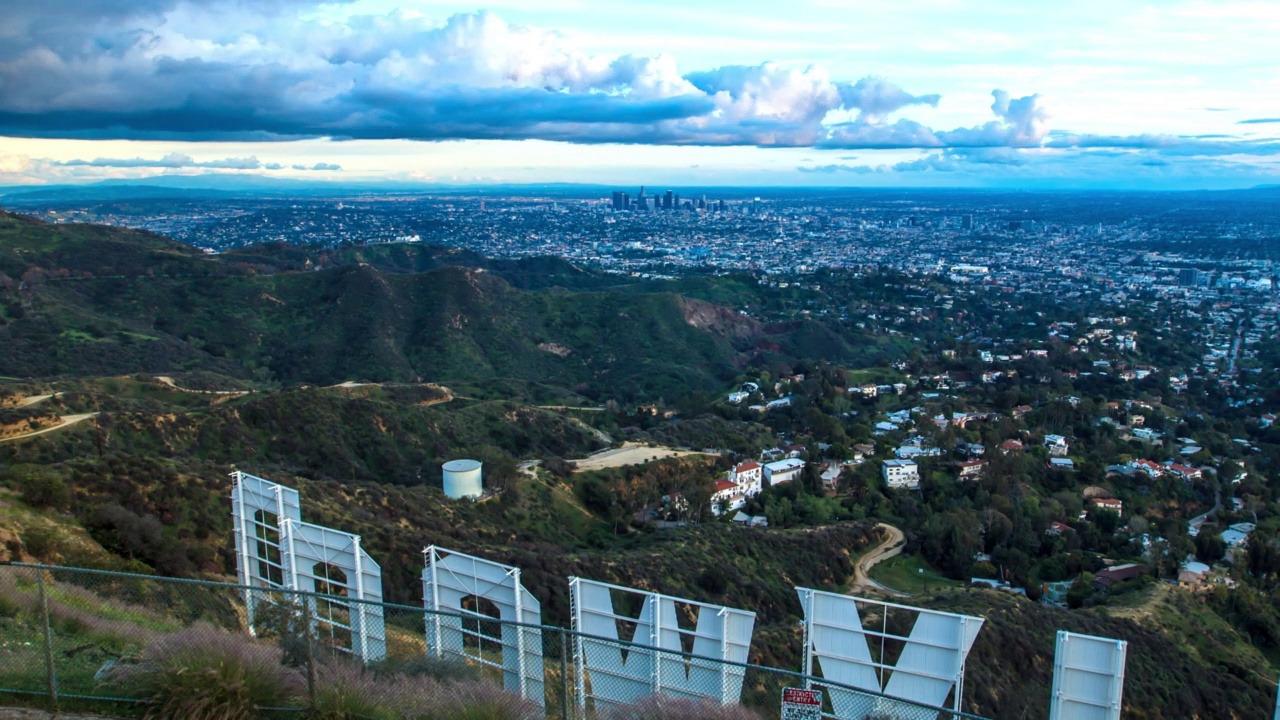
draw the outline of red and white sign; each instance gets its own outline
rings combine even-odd
[[[822,691],[796,688],[783,688],[782,698],[781,720],[822,720]]]

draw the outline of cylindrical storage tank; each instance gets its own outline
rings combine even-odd
[[[447,497],[455,499],[480,497],[483,493],[482,476],[482,463],[476,460],[464,459],[449,461],[443,465],[443,489]]]

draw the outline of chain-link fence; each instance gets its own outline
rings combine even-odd
[[[699,656],[690,649],[658,650],[651,645],[578,634],[562,628],[500,621],[480,605],[458,613],[381,603],[361,603],[345,596],[60,567],[14,564],[0,566],[0,695],[26,705],[99,708],[115,714],[138,714],[159,707],[163,717],[188,717],[236,703],[253,708],[251,716],[312,717],[333,720],[430,720],[558,718],[562,720],[779,719],[783,687],[823,689],[825,716],[854,719],[951,720],[975,716],[917,704],[790,671]],[[608,666],[592,660],[607,655],[617,662]],[[377,617],[377,635],[362,631]]]

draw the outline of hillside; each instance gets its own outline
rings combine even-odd
[[[758,611],[752,660],[790,669],[801,665],[797,586],[843,590],[879,519],[904,527],[917,558],[958,560],[945,570],[962,585],[981,550],[1032,579],[1030,555],[1006,553],[997,531],[1039,553],[1049,520],[1079,515],[1076,484],[1106,481],[1101,460],[1082,465],[1080,480],[1049,475],[1041,456],[988,456],[991,476],[984,484],[955,482],[949,458],[932,467],[921,494],[883,489],[878,465],[908,433],[872,433],[883,413],[920,402],[929,417],[1034,402],[1022,426],[1005,417],[982,427],[929,432],[948,453],[959,439],[993,446],[1021,432],[1071,431],[1074,443],[1108,460],[1119,450],[1091,425],[1088,411],[1113,395],[1086,398],[1077,410],[1044,403],[1048,388],[1020,394],[989,383],[941,399],[933,384],[868,397],[849,388],[923,375],[888,363],[926,344],[912,336],[945,328],[864,329],[856,321],[907,301],[904,283],[828,274],[805,288],[732,275],[644,281],[588,270],[554,258],[495,261],[467,252],[415,244],[330,249],[270,244],[211,256],[154,234],[94,226],[50,225],[0,213],[0,544],[7,558],[223,580],[233,576],[228,473],[238,468],[299,489],[307,520],[357,533],[383,568],[387,600],[417,605],[423,546],[437,544],[519,566],[551,624],[568,624],[567,577],[577,575]],[[988,618],[968,665],[966,709],[997,718],[1042,718],[1047,710],[1054,632],[1061,627],[1130,641],[1126,711],[1132,718],[1217,717],[1262,718],[1272,693],[1270,648],[1211,610],[1213,602],[1158,583],[1152,585],[1072,611],[1053,609],[1002,593],[962,590],[907,601]],[[770,529],[717,523],[708,512],[712,482],[737,461],[792,442],[805,448],[806,476],[754,498],[746,511],[770,516]],[[479,502],[448,500],[440,490],[440,463],[461,456],[483,460],[488,497]],[[625,441],[666,446],[637,466],[583,468],[568,461]],[[866,286],[874,304],[809,309],[812,298],[840,283]],[[745,380],[761,383],[765,401],[785,394],[792,405],[764,413],[723,400]],[[876,445],[833,489],[822,488],[818,462],[845,460],[863,442]],[[1065,558],[1096,568],[1113,548],[1093,530]],[[643,517],[661,510],[664,519],[699,521],[661,530]],[[710,452],[653,460],[675,447]],[[695,510],[672,510],[679,495]],[[980,364],[952,368],[973,377]]]
[[[493,262],[464,252],[408,245],[330,251],[273,246],[210,256],[149,233],[92,226],[46,225],[8,213],[0,218],[0,341],[10,350],[0,357],[0,376],[39,377],[203,370],[266,382],[332,384],[354,379],[372,381],[434,381],[474,389],[494,380],[549,386],[595,399],[640,400],[722,388],[742,365],[796,352],[817,352],[837,358],[859,354],[855,340],[813,321],[774,327],[753,324],[730,311],[658,287],[603,289],[616,281],[551,258]]]

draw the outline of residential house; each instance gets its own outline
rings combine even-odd
[[[828,463],[821,475],[821,481],[824,490],[830,492],[838,489],[838,483],[843,467],[838,463]]]
[[[1187,482],[1202,479],[1202,471],[1199,469],[1175,463],[1168,465],[1168,472],[1172,475]]]
[[[746,501],[740,486],[731,480],[722,479],[717,481],[711,498],[712,513],[718,516],[728,511],[736,510],[744,506]]]
[[[1097,510],[1103,510],[1116,512],[1118,514],[1122,514],[1123,510],[1123,502],[1114,498],[1094,498],[1092,502],[1094,506]]]
[[[958,463],[959,471],[959,479],[963,481],[968,480],[976,480],[980,478],[985,471],[986,462],[981,460],[971,460]]]
[[[1093,584],[1095,590],[1103,592],[1110,590],[1116,584],[1141,577],[1148,571],[1145,565],[1130,563],[1104,569],[1095,574]]]
[[[1252,523],[1243,522],[1231,525],[1227,530],[1223,531],[1221,536],[1226,545],[1230,548],[1235,548],[1241,546],[1247,541],[1249,536],[1257,527]]]
[[[763,488],[763,467],[755,461],[748,461],[738,465],[730,471],[728,479],[741,486],[746,497],[751,497],[759,493]]]
[[[1003,454],[1018,453],[1022,452],[1024,448],[1023,443],[1017,439],[1008,439],[1000,444],[999,448]]]
[[[891,459],[884,461],[882,472],[885,482],[890,488],[915,490],[920,488],[919,468],[915,461],[906,459]]]
[[[791,481],[799,477],[806,463],[798,458],[789,458],[763,465],[764,476],[768,479],[770,487],[776,485]]]
[[[1208,565],[1198,562],[1193,561],[1184,563],[1178,574],[1178,585],[1185,589],[1194,590],[1203,586],[1207,579],[1211,569]]]
[[[1050,434],[1045,436],[1044,444],[1052,457],[1065,457],[1068,453],[1068,445],[1066,437],[1054,434]]]
[[[1075,471],[1074,461],[1069,458],[1059,457],[1053,457],[1048,461],[1047,465],[1050,469],[1068,471]]]
[[[1148,459],[1141,459],[1132,461],[1128,464],[1136,471],[1140,471],[1144,473],[1150,478],[1154,479],[1162,477],[1165,471],[1165,467]]]

